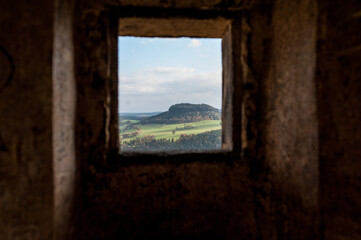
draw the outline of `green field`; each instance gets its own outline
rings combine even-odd
[[[119,130],[123,132],[124,134],[123,130],[128,124],[125,123],[129,122],[135,124],[141,121],[139,120],[122,120],[120,121],[119,122]],[[133,131],[129,131],[129,130],[126,132],[131,132]]]
[[[129,122],[133,123],[137,123],[141,121],[139,120],[123,120],[121,121],[120,122],[120,123],[124,123],[123,124],[129,121]]]
[[[175,140],[179,138],[181,134],[191,135],[192,134],[197,134],[213,130],[217,130],[221,129],[221,120],[207,120],[203,121],[190,123],[172,124],[149,124],[143,125],[139,124],[135,125],[141,128],[141,134],[137,135],[136,137],[124,139],[123,141],[129,141],[139,137],[140,138],[151,135],[155,136],[156,139],[173,139]],[[193,127],[192,129],[188,129],[176,130],[176,128],[184,128],[185,126],[189,127]],[[134,132],[134,130],[127,130],[126,132],[122,132],[121,134]],[[176,132],[173,134],[173,130]]]

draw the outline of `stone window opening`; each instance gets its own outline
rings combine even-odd
[[[121,8],[112,9],[110,16],[110,46],[111,51],[110,55],[111,87],[111,98],[110,139],[109,148],[112,153],[121,158],[132,158],[143,157],[147,155],[174,156],[193,154],[202,155],[206,155],[208,159],[210,154],[241,154],[242,148],[241,138],[242,134],[242,106],[241,89],[242,75],[240,59],[241,57],[241,47],[238,43],[242,41],[241,36],[241,12],[237,11],[225,11],[182,9],[143,8],[123,7]],[[119,155],[118,118],[118,97],[118,65],[117,61],[118,55],[117,40],[118,36],[151,37],[166,37],[177,38],[181,37],[200,38],[222,38],[222,149],[206,152],[196,152],[190,153],[177,151],[171,152],[139,153],[133,152],[129,153],[123,152]]]

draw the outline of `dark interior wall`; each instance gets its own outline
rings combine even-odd
[[[317,14],[315,1],[311,0],[303,1],[276,1],[272,17],[272,47],[268,72],[264,82],[264,93],[267,100],[263,117],[265,121],[264,130],[265,141],[263,145],[266,158],[271,170],[270,177],[273,186],[271,194],[272,198],[272,207],[275,211],[277,235],[278,239],[317,239],[318,225],[318,161],[317,156],[318,150],[315,81],[315,67],[316,25]]]
[[[315,1],[284,1],[280,0],[270,3],[264,2],[260,5],[253,8],[249,13],[252,31],[250,45],[251,54],[250,65],[256,81],[260,83],[259,114],[260,122],[258,126],[259,132],[258,157],[255,161],[256,170],[264,196],[260,194],[258,200],[262,205],[256,208],[260,239],[318,239],[318,162],[316,101],[315,88],[315,63],[316,27],[317,11]]]
[[[255,220],[252,212],[254,206],[247,176],[247,167],[237,163],[214,163],[196,162],[185,164],[146,164],[118,167],[106,173],[97,173],[87,177],[86,199],[84,203],[83,235],[81,239],[143,239],[147,237],[155,237],[159,239],[231,239],[236,236],[242,239],[255,239]]]
[[[36,0],[32,2],[19,0],[20,1],[0,1],[0,8],[0,134],[0,239],[42,239],[47,240],[52,238],[53,202],[52,136],[52,65],[53,43],[53,1]]]
[[[161,164],[156,157],[140,158],[141,163],[124,165],[115,162],[125,159],[106,159],[103,153],[107,150],[108,133],[106,132],[108,121],[107,117],[110,109],[109,95],[110,77],[108,67],[109,51],[107,29],[109,18],[108,13],[109,7],[103,1],[80,1],[77,7],[76,30],[77,50],[76,54],[78,90],[78,134],[81,154],[80,158],[83,163],[82,189],[83,197],[80,239],[117,239],[121,238],[134,239],[153,236],[158,238],[171,239],[176,238],[211,239],[230,238],[237,236],[242,239],[254,239],[256,235],[253,213],[253,194],[248,177],[248,161],[237,156],[232,158],[226,155],[206,156],[199,160],[195,155],[185,163],[172,163],[172,159],[166,157]],[[156,2],[155,7],[164,6]]]
[[[361,36],[360,32],[361,26],[361,1],[321,1],[319,4],[317,64],[317,70],[318,114],[320,134],[320,199],[323,239],[361,239],[361,229],[360,225],[361,219],[361,171],[361,113],[360,109],[361,93]]]
[[[335,1],[318,0],[318,11],[315,1],[223,1],[219,0],[185,1],[142,0],[117,2],[105,0],[72,1],[0,1],[0,239],[112,239],[127,238],[132,239],[154,236],[159,238],[254,239],[319,239],[350,239],[360,239],[361,157],[360,67],[360,30],[361,8],[359,0]],[[150,158],[140,158],[138,164],[125,164],[117,157],[107,158],[110,99],[109,47],[107,40],[108,8],[123,5],[161,7],[193,7],[199,9],[243,9],[241,55],[243,86],[246,100],[243,111],[245,115],[244,156],[216,155],[204,155],[199,159],[194,156],[185,163],[179,162],[176,157],[167,157],[160,162]],[[71,17],[75,6],[75,20]],[[321,225],[317,224],[319,211]]]
[[[74,222],[76,222],[75,217],[77,213],[75,210],[79,190],[75,188],[79,185],[77,175],[77,166],[75,148],[75,124],[76,92],[74,70],[74,40],[73,36],[74,28],[73,22],[74,8],[74,1],[70,0],[55,0],[54,42],[53,65],[53,146],[54,194],[54,239],[71,239],[76,229]]]
[[[242,20],[242,41],[236,44],[242,45],[241,63],[242,77],[245,84],[240,86],[249,92],[245,112],[248,118],[244,123],[249,134],[243,137],[248,140],[244,158],[222,155],[216,160],[212,157],[200,159],[194,156],[185,163],[172,163],[172,158],[165,158],[162,163],[151,157],[145,158],[141,164],[115,164],[120,158],[107,158],[105,154],[109,145],[109,134],[106,130],[109,123],[109,90],[111,86],[109,68],[109,51],[107,26],[109,22],[108,12],[110,3],[103,1],[78,1],[76,17],[76,52],[78,92],[78,111],[77,130],[80,158],[83,164],[82,190],[83,198],[81,229],[81,239],[116,239],[123,237],[132,239],[153,236],[160,238],[197,238],[218,239],[222,238],[257,239],[316,239],[318,234],[318,180],[316,99],[314,81],[317,4],[313,1],[292,2],[278,1],[253,6],[251,12],[245,7],[246,18]],[[168,6],[163,2],[147,1],[152,7],[177,7],[175,1]],[[234,5],[215,5],[207,9],[225,9]],[[132,2],[139,7],[146,2]],[[191,6],[197,1],[187,1]]]

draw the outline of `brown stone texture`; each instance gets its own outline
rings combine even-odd
[[[148,237],[160,239],[216,239],[227,238],[231,239],[235,236],[245,239],[255,239],[255,220],[253,216],[253,209],[252,194],[246,177],[247,173],[246,167],[239,164],[213,163],[201,163],[177,164],[146,164],[117,168],[110,172],[92,174],[94,180],[88,181],[87,192],[87,199],[84,204],[84,217],[82,221],[85,226],[82,236],[85,239],[116,239],[120,238],[131,239],[142,239]]]
[[[129,36],[152,37],[181,37],[185,36],[190,35],[194,37],[205,38],[209,37],[216,38],[223,38],[224,30],[229,23],[229,20],[220,18],[219,19],[205,20],[185,19],[175,18],[171,20],[167,18],[163,19],[151,19],[143,17],[141,18],[130,18],[121,18],[119,21],[119,36]],[[137,35],[133,32],[135,28]]]
[[[318,100],[318,114],[320,141],[319,159],[320,163],[320,187],[321,229],[324,239],[361,239],[361,233],[361,152],[361,104],[361,70],[361,14],[361,1],[320,1],[319,7],[318,28],[317,84]]]
[[[162,239],[217,239],[226,238],[231,239],[236,236],[242,239],[255,239],[257,231],[253,211],[253,193],[248,175],[248,160],[240,157],[220,154],[200,156],[194,155],[178,158],[153,156],[137,158],[137,162],[132,163],[130,159],[104,155],[109,147],[110,134],[107,130],[111,120],[111,103],[109,99],[111,95],[111,72],[107,69],[110,47],[108,43],[109,35],[107,29],[110,24],[107,10],[103,7],[99,7],[99,2],[80,1],[77,7],[76,28],[76,58],[78,77],[78,114],[79,148],[82,153],[80,157],[82,162],[82,212],[79,227],[81,239],[142,239],[146,237],[154,237]],[[185,34],[192,36],[193,32],[190,28]],[[122,166],[121,161],[128,163]]]
[[[252,6],[253,2],[257,1],[249,0],[197,0],[199,1],[191,0],[181,0],[183,1],[175,0],[93,0],[89,5],[95,4],[99,6],[122,6],[145,7],[151,7],[174,8],[187,8],[208,9],[212,9],[216,8],[221,9],[242,9],[246,7]]]
[[[259,224],[259,229],[258,233],[261,239],[317,239],[318,231],[318,194],[317,127],[315,85],[314,81],[315,69],[316,3],[312,1],[275,1],[271,4],[273,11],[263,8],[251,10],[250,14],[252,31],[251,38],[251,46],[252,60],[250,64],[260,89],[259,123],[258,128],[259,133],[258,154],[254,164],[258,164],[261,171],[256,173],[264,182],[261,187],[266,192],[266,196],[261,198],[262,208],[257,209]]]
[[[86,1],[78,6],[77,40],[79,45],[78,66],[78,88],[82,89],[79,100],[80,134],[87,142],[82,144],[84,162],[84,172],[82,236],[97,239],[105,233],[100,229],[107,228],[106,239],[129,238],[142,238],[146,236],[155,236],[159,238],[209,238],[213,239],[238,237],[242,239],[312,239],[318,237],[318,163],[316,103],[315,86],[316,25],[317,15],[315,2],[309,1],[291,3],[284,1],[255,6],[248,15],[245,10],[242,18],[236,20],[241,23],[232,25],[233,38],[226,37],[226,45],[236,57],[232,68],[237,92],[245,95],[233,97],[232,107],[238,113],[242,111],[247,118],[245,122],[232,122],[234,130],[241,128],[246,135],[242,136],[243,158],[237,157],[221,156],[214,161],[196,162],[173,165],[153,164],[149,166],[145,162],[157,161],[158,157],[149,157],[136,166],[130,166],[126,170],[112,166],[113,161],[109,162],[103,154],[108,147],[107,123],[109,119],[107,87],[111,86],[107,69],[108,53],[110,46],[106,44],[108,20],[106,9],[99,8],[99,2]],[[158,189],[157,184],[143,191],[139,186],[143,184],[141,178],[145,175],[153,179],[170,173],[162,168],[174,168],[180,181],[175,183],[181,193],[178,199],[169,199],[174,187],[172,181],[167,179],[159,181],[169,192],[156,198]],[[242,185],[242,189],[233,188],[228,178]],[[192,174],[188,169],[195,169],[199,174],[188,182]],[[237,142],[236,148],[241,148],[238,135],[232,140]],[[111,210],[113,205],[122,205],[124,209]],[[228,199],[238,199],[235,204],[227,204]],[[216,177],[223,171],[228,177]],[[221,161],[230,161],[231,167]],[[114,194],[114,188],[122,192]],[[263,58],[262,63],[258,63],[259,57]],[[130,161],[124,158],[117,161]],[[105,181],[99,183],[99,177]],[[94,106],[89,112],[89,106]],[[260,130],[258,136],[256,128]]]
[[[0,240],[98,239],[245,239],[256,240],[361,239],[361,148],[360,74],[361,64],[361,3],[357,0],[334,1],[244,0],[90,0],[10,1],[0,0]],[[206,28],[202,34],[208,37],[223,35],[225,82],[223,91],[231,97],[224,97],[223,103],[230,112],[225,122],[225,146],[232,152],[192,154],[122,155],[117,154],[116,95],[116,35],[120,25],[114,12],[125,7],[133,11],[142,11],[135,22],[131,15],[123,27],[139,25],[148,11],[171,11],[180,17],[170,23],[183,29],[181,35],[194,35]],[[161,30],[162,23],[168,26],[166,35],[175,35],[166,18],[156,22],[158,26],[144,26],[145,32]],[[182,24],[185,17],[188,26],[201,23],[188,31]],[[211,26],[217,27],[213,33]]]
[[[31,4],[27,1],[0,1],[0,128],[0,239],[12,240],[17,239],[51,239],[53,226],[53,178],[52,155],[52,66],[54,7],[53,1],[34,0]]]
[[[74,8],[75,7],[73,1],[55,1],[55,18],[54,25],[55,31],[54,40],[53,63],[53,155],[54,187],[54,239],[70,239],[75,233],[76,228],[74,224],[77,215],[76,204],[80,196],[77,182],[79,179],[77,173],[78,166],[76,161],[75,138],[76,88],[74,65],[74,45],[73,36],[74,28],[73,24]]]

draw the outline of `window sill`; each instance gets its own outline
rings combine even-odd
[[[110,165],[115,166],[119,165],[120,166],[135,165],[139,164],[143,165],[148,164],[180,164],[198,162],[219,162],[232,161],[232,159],[239,159],[241,155],[234,152],[223,150],[210,150],[212,151],[192,152],[173,151],[171,152],[141,152],[113,153],[108,154],[107,163]]]

